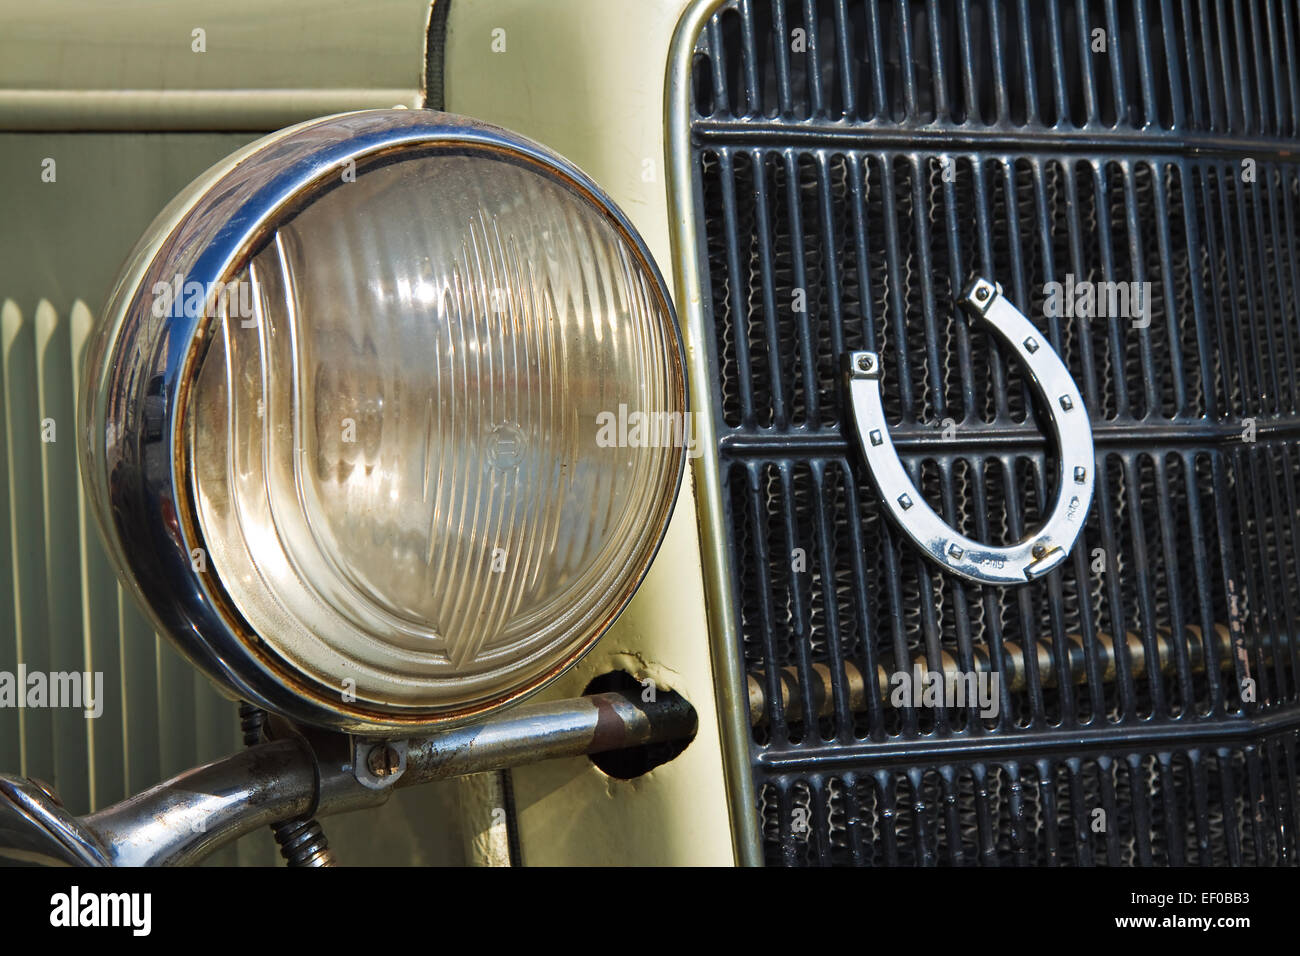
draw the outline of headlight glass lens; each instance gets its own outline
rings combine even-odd
[[[268,235],[226,292],[188,402],[185,428],[194,503],[207,558],[230,603],[271,653],[307,682],[379,708],[438,713],[475,709],[536,685],[588,648],[630,596],[653,556],[675,496],[686,437],[685,387],[673,321],[655,275],[593,197],[552,169],[502,150],[468,145],[410,151],[360,164],[353,176],[335,175]]]

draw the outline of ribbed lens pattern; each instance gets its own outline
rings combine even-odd
[[[275,233],[246,269],[251,315],[239,314],[232,294],[203,366],[193,406],[196,500],[215,571],[237,609],[274,651],[319,685],[353,691],[365,703],[438,711],[472,707],[535,683],[586,646],[620,608],[643,573],[670,510],[683,449],[669,435],[611,446],[598,425],[624,408],[683,418],[684,391],[672,322],[656,295],[655,280],[593,201],[534,165],[485,151],[429,152],[344,176]]]

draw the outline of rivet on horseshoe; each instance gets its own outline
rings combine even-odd
[[[1000,339],[1017,352],[1033,388],[1039,393],[1058,448],[1057,499],[1046,522],[1036,531],[1010,546],[989,546],[958,533],[930,507],[910,479],[892,441],[884,413],[881,390],[882,362],[875,352],[856,352],[847,356],[848,387],[858,435],[872,478],[893,521],[935,562],[953,573],[976,583],[1008,585],[1027,583],[1063,562],[1082,529],[1093,495],[1095,459],[1090,422],[1080,392],[1060,357],[1030,321],[1003,296],[1001,285],[978,277],[967,286],[958,302],[973,320],[985,322]]]

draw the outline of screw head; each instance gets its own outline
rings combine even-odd
[[[367,766],[371,774],[378,778],[385,778],[397,772],[400,768],[400,756],[394,748],[386,744],[379,744],[372,748],[367,757]]]
[[[1041,558],[1046,554],[1047,548],[1041,541],[1032,546],[1031,553],[1034,558]]]
[[[869,354],[863,354],[858,357],[857,364],[860,371],[865,372],[870,372],[874,366],[874,358]]]
[[[990,293],[988,287],[984,285],[980,285],[975,291],[975,296],[977,300],[982,301],[988,299]]]

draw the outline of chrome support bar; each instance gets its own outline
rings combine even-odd
[[[465,774],[500,769],[556,758],[579,756],[693,737],[698,724],[694,708],[677,694],[661,692],[656,701],[644,702],[631,695],[612,692],[559,701],[524,705],[484,722],[406,743],[405,769],[391,787],[376,789],[359,782],[353,753],[365,751],[365,742],[355,750],[343,735],[282,737],[186,772],[122,802],[76,820],[89,839],[105,849],[109,864],[118,866],[192,865],[225,844],[267,825],[308,815],[324,816],[383,804],[393,789]],[[385,747],[387,742],[376,740],[370,747]]]
[[[315,769],[311,752],[301,740],[294,738],[268,742],[178,775],[133,797],[80,819],[106,850],[111,866],[190,865],[240,836],[269,825],[309,813],[316,794]]]
[[[679,695],[661,692],[658,700],[647,703],[625,693],[609,692],[548,704],[522,706],[501,717],[412,743],[408,752],[406,773],[395,785],[399,787],[475,772],[495,770],[556,758],[595,754],[647,744],[692,738],[698,725],[694,708]]]

